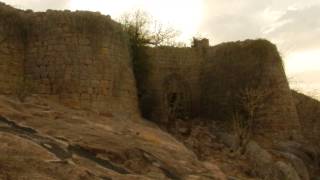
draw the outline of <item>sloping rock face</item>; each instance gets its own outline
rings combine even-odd
[[[111,114],[99,114],[87,111],[74,110],[47,100],[36,97],[31,97],[23,104],[7,97],[0,96],[0,179],[225,179],[224,175],[215,164],[202,163],[197,159],[196,155],[168,134],[163,132],[153,124],[140,120],[134,120],[122,119]]]

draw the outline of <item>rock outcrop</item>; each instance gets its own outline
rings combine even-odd
[[[75,110],[38,97],[31,97],[23,104],[10,98],[1,96],[0,101],[0,179],[7,179],[129,179],[225,179],[224,175],[214,163],[204,163],[198,160],[195,154],[168,134],[162,131],[153,124],[140,120],[123,119],[111,114],[100,114],[90,111]]]

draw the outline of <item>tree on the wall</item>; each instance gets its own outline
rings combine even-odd
[[[132,45],[141,46],[156,46],[172,44],[175,40],[175,39],[179,34],[179,32],[171,27],[166,26],[158,21],[153,19],[149,14],[141,10],[138,10],[131,13],[124,13],[119,20],[122,25],[123,29],[129,36],[130,41]]]
[[[148,47],[154,47],[159,46],[170,45],[174,44],[176,38],[179,33],[171,27],[167,27],[155,20],[149,15],[146,12],[139,10],[133,12],[124,14],[118,21],[122,24],[123,31],[127,34],[129,40],[134,73],[135,77],[137,80],[137,85],[140,108],[144,117],[149,118],[153,102],[151,92],[148,92],[146,88],[146,83],[148,75],[148,69],[149,65],[148,59],[148,55],[145,49]]]

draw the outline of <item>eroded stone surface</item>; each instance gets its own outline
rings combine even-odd
[[[92,179],[104,176],[108,177],[129,179],[135,178],[166,179],[205,178],[212,179],[224,179],[223,174],[215,164],[205,163],[198,160],[195,154],[169,135],[150,123],[139,120],[130,121],[121,118],[104,116],[88,111],[73,110],[50,101],[35,97],[23,104],[9,98],[0,97],[1,105],[0,112],[2,121],[0,121],[1,155],[0,164],[10,163],[3,167],[4,170],[10,169],[3,175],[10,177],[25,177],[32,178],[37,177],[45,179],[77,179],[81,176],[85,179]],[[37,164],[30,174],[24,174],[33,164]],[[15,172],[18,167],[19,173]]]

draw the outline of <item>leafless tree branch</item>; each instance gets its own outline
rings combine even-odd
[[[127,32],[131,41],[139,46],[156,46],[167,45],[173,42],[175,38],[179,35],[179,32],[170,27],[165,26],[157,20],[153,20],[152,17],[145,12],[140,10],[138,10],[132,13],[127,13],[121,16],[119,20],[120,22],[123,26],[124,31]]]

